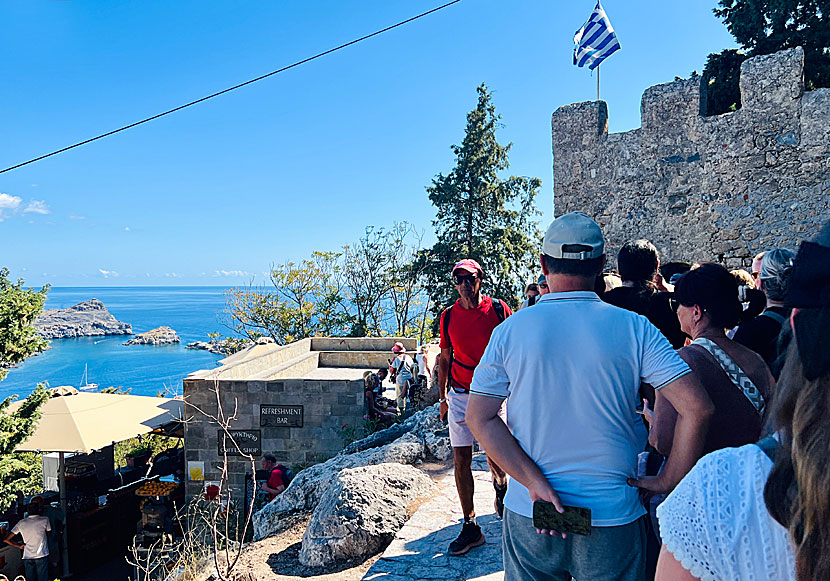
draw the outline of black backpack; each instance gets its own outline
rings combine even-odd
[[[282,475],[283,481],[283,485],[287,488],[294,477],[294,474],[292,470],[286,466],[281,464],[277,464],[274,468],[280,470]]]
[[[442,335],[445,337],[450,349],[453,353],[451,357],[448,372],[448,384],[457,391],[468,391],[468,390],[452,386],[453,381],[452,374],[452,365],[456,364],[468,370],[474,370],[475,366],[468,366],[455,360],[454,355],[454,351],[451,342],[449,331],[449,324],[452,311],[452,305],[445,310],[442,322]],[[500,323],[504,321],[506,317],[505,310],[507,305],[500,299],[492,299],[492,304]]]

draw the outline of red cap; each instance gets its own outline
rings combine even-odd
[[[472,259],[463,259],[455,264],[452,270],[452,274],[453,273],[458,270],[462,270],[467,272],[471,274],[476,273],[481,273],[482,269],[479,263]]]

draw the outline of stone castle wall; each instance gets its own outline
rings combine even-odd
[[[584,102],[561,107],[552,115],[554,167],[554,196],[556,215],[582,210],[600,223],[606,236],[609,261],[615,262],[619,246],[632,239],[647,238],[656,244],[664,262],[714,260],[731,267],[748,266],[754,253],[778,246],[795,247],[800,239],[814,236],[830,217],[830,88],[804,92],[802,48],[797,48],[746,60],[741,67],[740,87],[742,107],[735,112],[705,118],[699,78],[680,80],[646,89],[641,102],[641,129],[609,135],[606,102]]]

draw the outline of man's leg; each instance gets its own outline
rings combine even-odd
[[[456,486],[464,518],[469,518],[475,516],[473,500],[474,494],[474,481],[471,468],[472,456],[472,446],[453,447],[454,470]]]
[[[465,421],[467,394],[458,394],[454,392],[449,396],[448,407],[448,423],[451,445],[453,449],[454,470],[457,490],[464,517],[464,523],[459,537],[449,545],[449,553],[453,555],[462,555],[474,547],[484,544],[485,540],[484,536],[476,522],[473,500],[474,482],[471,468],[473,436]]]
[[[644,516],[629,524],[610,527],[592,527],[591,536],[569,535],[572,540],[572,573],[576,579],[590,579],[600,581],[640,581],[645,578],[645,545],[646,525]]]
[[[48,574],[48,557],[42,557],[34,560],[36,564],[37,578],[36,576],[37,581],[49,581]]]
[[[503,561],[506,580],[539,581],[570,581],[571,575],[567,568],[569,540],[536,533],[532,520],[506,509],[503,522]]]

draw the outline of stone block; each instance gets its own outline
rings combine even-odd
[[[337,395],[337,400],[338,404],[347,405],[352,405],[356,403],[356,395],[348,393],[341,393]]]
[[[267,382],[266,387],[266,391],[269,393],[280,393],[284,391],[284,383],[280,381],[278,382]]]
[[[742,108],[751,111],[759,111],[768,116],[771,112],[797,108],[804,89],[803,78],[804,54],[801,46],[767,55],[761,55],[748,59],[741,64],[740,85]]]

